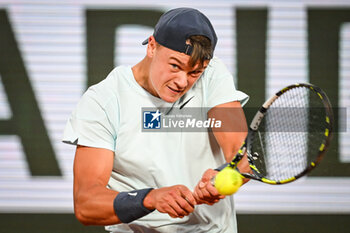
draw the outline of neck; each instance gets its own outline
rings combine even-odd
[[[148,91],[150,90],[149,83],[149,75],[150,59],[146,57],[134,66],[132,67],[132,71],[135,79],[138,84],[146,90]]]

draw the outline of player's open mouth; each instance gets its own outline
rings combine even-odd
[[[180,93],[183,91],[181,90],[174,89],[168,86],[167,86],[171,91],[176,93]]]

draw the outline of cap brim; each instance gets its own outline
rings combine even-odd
[[[142,43],[142,45],[144,45],[148,44],[148,39],[150,38],[145,39]]]

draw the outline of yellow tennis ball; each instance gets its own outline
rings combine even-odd
[[[215,187],[221,195],[231,195],[235,193],[239,189],[242,184],[243,180],[240,174],[234,169],[230,167],[226,167],[216,175],[215,180]]]

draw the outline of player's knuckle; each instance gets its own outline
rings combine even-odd
[[[170,201],[169,199],[172,199],[176,197],[177,195],[178,197],[178,193],[177,190],[170,190],[168,193],[167,200]]]
[[[159,205],[158,204],[160,210],[165,211],[168,205],[167,202],[160,202]]]
[[[182,193],[187,191],[188,189],[186,186],[182,185],[177,185],[177,191],[181,192]]]
[[[170,195],[167,195],[164,199],[165,204],[168,205],[173,202],[174,198],[169,194]]]

